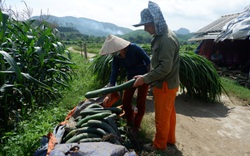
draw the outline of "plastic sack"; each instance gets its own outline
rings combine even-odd
[[[71,143],[61,144],[57,144],[54,149],[50,152],[49,156],[124,156],[131,155],[128,153],[130,153],[125,147],[121,145],[117,145],[107,142],[89,142],[87,143]]]

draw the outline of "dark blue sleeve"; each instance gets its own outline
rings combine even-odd
[[[116,80],[118,76],[119,69],[119,65],[115,57],[114,57],[112,61],[111,68],[110,84],[110,85],[114,86],[116,82]]]

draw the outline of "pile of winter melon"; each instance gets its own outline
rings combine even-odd
[[[121,117],[123,113],[123,111],[121,107],[113,107],[105,108],[103,107],[99,104],[94,103],[81,110],[79,116],[75,117],[74,119],[75,123],[75,127],[68,130],[66,134],[65,133],[62,139],[62,143],[71,143],[92,142],[98,142],[105,141],[110,142],[116,144],[121,144],[121,141],[125,138],[123,138],[125,135],[124,126],[121,121]]]

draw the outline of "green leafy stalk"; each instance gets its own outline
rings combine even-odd
[[[184,91],[186,90],[188,94],[192,97],[198,97],[207,100],[217,100],[221,93],[223,88],[221,82],[220,77],[217,72],[213,65],[210,61],[203,57],[192,52],[180,52],[180,77],[181,87]],[[111,71],[111,62],[112,58],[111,54],[106,56],[99,56],[95,58],[90,67],[91,71],[96,75],[96,82],[99,82],[101,87],[108,83]],[[125,80],[125,71],[120,71],[121,79]]]

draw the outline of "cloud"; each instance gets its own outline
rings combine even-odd
[[[119,26],[126,27],[132,29],[138,29],[132,26],[140,21],[140,13],[148,4],[148,0],[103,0],[72,0],[68,1],[64,0],[45,0],[41,1],[29,0],[24,0],[30,8],[33,8],[33,15],[40,15],[42,9],[45,14],[49,9],[49,14],[62,17],[63,16],[68,16],[83,17],[103,22],[107,22],[115,24]],[[169,26],[171,28],[174,30],[184,27],[188,29],[193,32],[203,27],[217,19],[223,15],[235,13],[242,11],[249,3],[250,5],[250,0],[151,0],[157,3],[160,7]],[[25,4],[18,0],[6,0],[5,3],[14,6],[20,10]],[[139,29],[142,29],[140,26]]]
[[[217,19],[223,15],[231,14],[240,12],[248,5],[246,4],[250,4],[250,0],[240,0],[236,1],[220,0],[170,0],[166,1],[159,1],[159,5],[160,5],[165,17],[167,22],[171,26],[175,29],[179,27],[183,27],[187,28],[192,31],[196,31]]]

